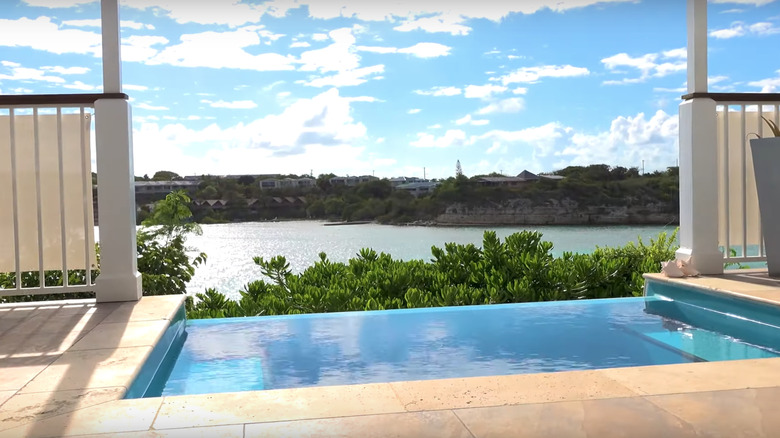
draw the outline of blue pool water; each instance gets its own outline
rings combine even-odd
[[[780,350],[780,315],[773,306],[750,306],[701,294],[680,293],[661,288],[650,292],[646,298],[635,298],[325,314],[187,321],[186,340],[173,349],[142,396],[175,395],[446,378],[530,373],[752,358],[775,357]],[[734,314],[736,310],[748,312],[747,316]]]

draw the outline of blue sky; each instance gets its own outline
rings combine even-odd
[[[570,165],[603,163],[656,170],[675,165],[677,158],[677,109],[685,90],[686,0],[587,0],[447,1],[275,0],[268,2],[242,0],[124,0],[121,7],[124,91],[132,97],[136,175],[167,169],[183,174],[292,173],[374,174],[381,177],[414,176],[445,177],[453,175],[459,159],[466,175],[494,172],[550,171]],[[99,1],[95,0],[4,0],[0,9],[0,94],[101,92]],[[709,72],[711,92],[780,92],[780,0],[714,0],[709,3]]]

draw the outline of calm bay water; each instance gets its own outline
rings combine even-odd
[[[259,267],[251,260],[257,255],[267,259],[277,255],[285,255],[293,272],[301,272],[318,260],[320,252],[325,252],[330,260],[343,262],[355,256],[361,248],[369,247],[376,251],[389,253],[396,259],[407,260],[418,259],[431,260],[431,246],[443,247],[446,242],[481,245],[484,227],[432,227],[394,226],[370,224],[342,226],[324,226],[320,221],[291,221],[203,225],[203,235],[190,237],[187,244],[209,255],[207,264],[199,267],[188,287],[188,294],[195,294],[211,286],[231,298],[238,298],[238,291],[247,283],[262,278]],[[545,239],[554,243],[553,253],[559,255],[565,251],[587,253],[599,246],[621,246],[640,237],[646,242],[664,231],[671,233],[676,228],[672,226],[542,226],[538,227],[493,227],[500,239],[522,230],[534,230],[542,232]]]

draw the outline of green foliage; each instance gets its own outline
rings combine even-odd
[[[191,260],[187,254],[191,249],[186,246],[186,239],[189,234],[198,234],[202,232],[198,224],[189,221],[193,215],[188,206],[190,199],[182,190],[167,195],[165,199],[156,203],[153,212],[143,223],[144,227],[137,232],[138,269],[142,276],[143,291],[145,295],[186,294],[186,284],[191,280],[197,266],[206,262],[207,257],[205,253],[200,253]]]
[[[577,299],[625,297],[641,295],[644,286],[643,273],[660,271],[660,263],[674,258],[675,233],[670,236],[663,234],[646,244],[641,240],[619,248],[599,248],[591,254],[564,254],[558,258],[552,255],[552,243],[542,240],[542,233],[525,231],[508,236],[503,242],[491,231],[485,231],[481,248],[471,244],[446,243],[444,248],[432,247],[432,258],[428,263],[421,260],[403,261],[395,260],[387,254],[364,248],[346,263],[331,262],[323,252],[319,260],[300,274],[293,274],[285,257],[279,256],[266,260],[258,256],[253,259],[268,280],[258,280],[248,284],[240,292],[240,300],[230,300],[212,289],[197,295],[198,301],[188,305],[188,317],[193,318],[207,318],[290,314],[509,303]]]

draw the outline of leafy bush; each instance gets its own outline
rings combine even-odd
[[[270,281],[258,280],[248,284],[240,292],[240,300],[230,300],[213,288],[196,295],[197,301],[188,301],[188,318],[207,318],[311,313],[487,304],[640,296],[644,285],[642,273],[660,271],[660,263],[674,258],[675,231],[670,237],[664,233],[646,245],[641,241],[618,248],[599,248],[591,254],[564,253],[560,258],[552,255],[552,243],[542,240],[542,233],[525,231],[508,236],[502,243],[493,231],[485,231],[482,247],[448,243],[443,248],[433,247],[431,262],[394,260],[390,255],[365,248],[346,263],[330,262],[325,253],[320,253],[320,260],[300,274],[293,274],[284,256],[278,256],[268,260],[255,256],[254,261]]]

